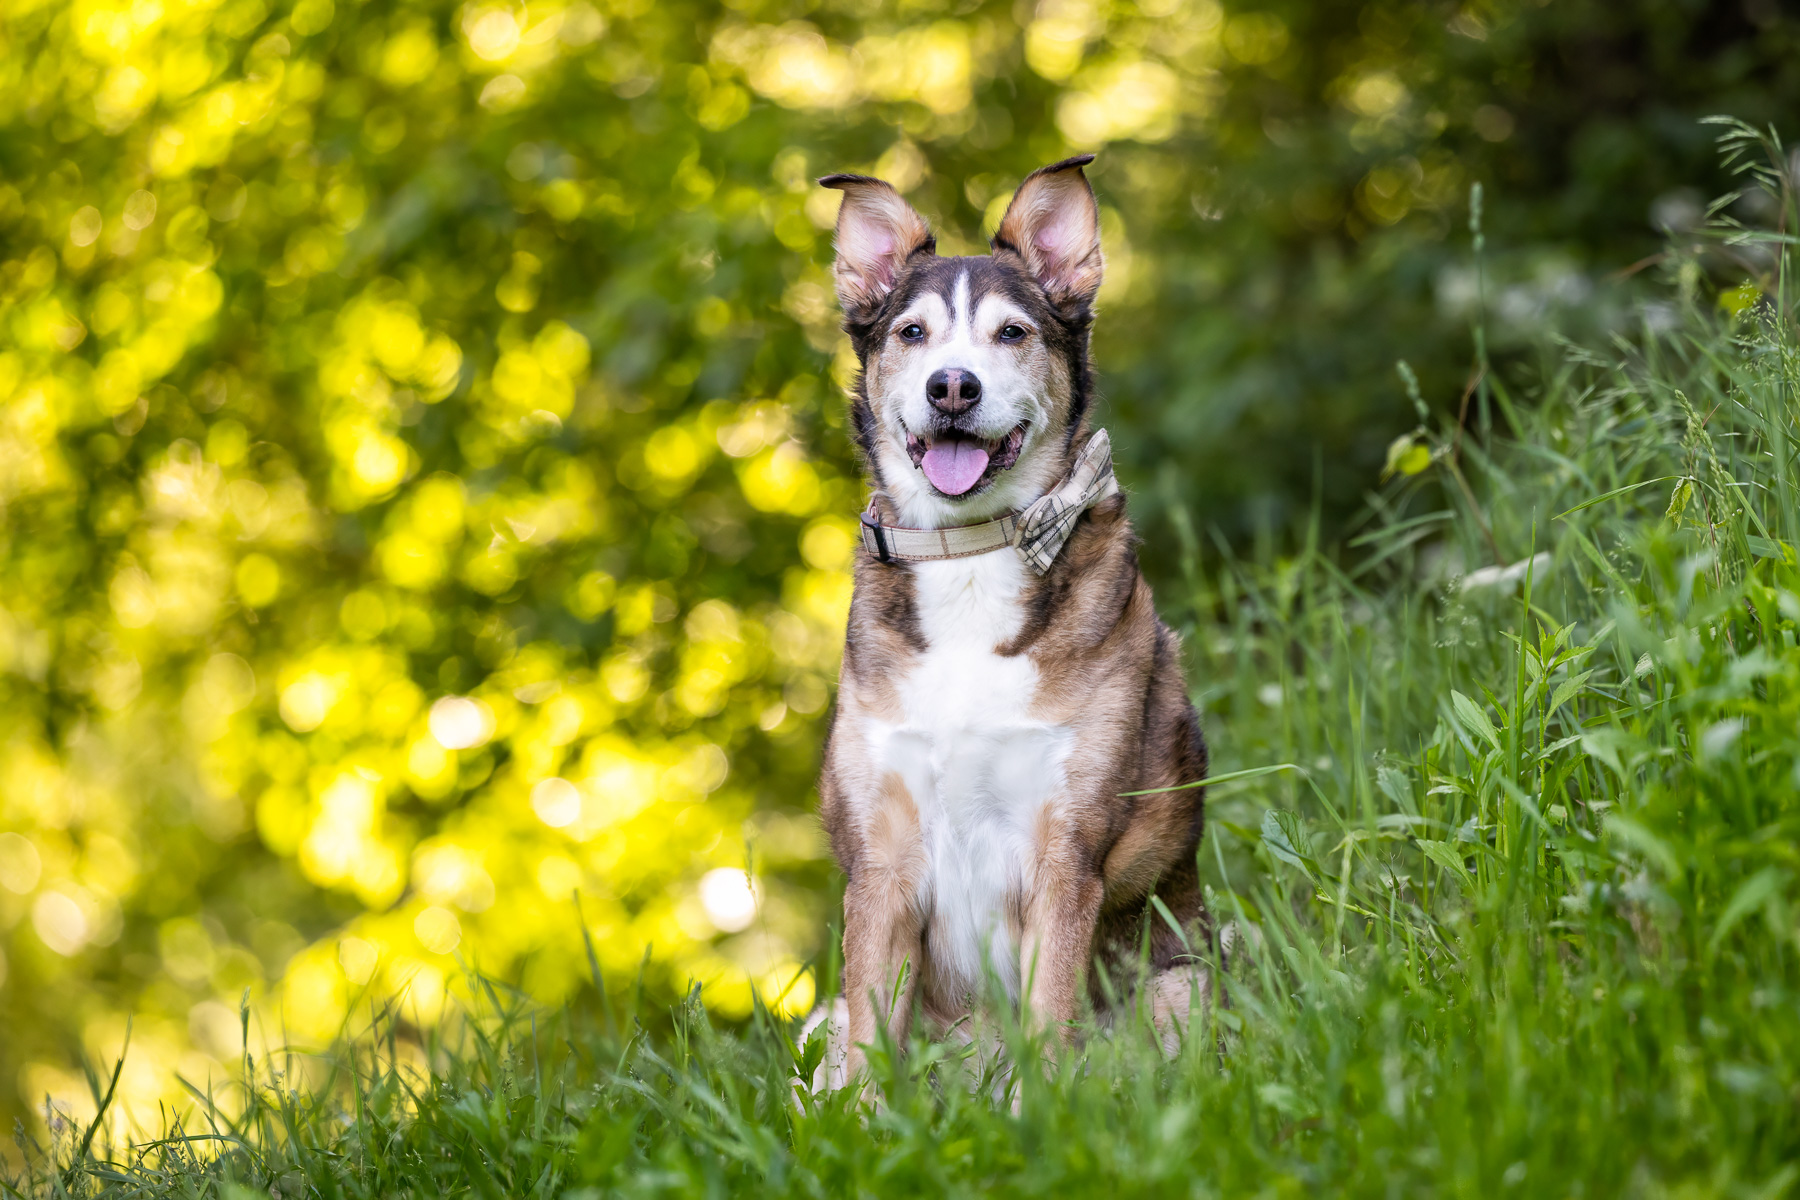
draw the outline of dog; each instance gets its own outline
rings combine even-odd
[[[985,256],[940,257],[928,224],[886,181],[843,173],[818,181],[844,193],[836,224],[835,288],[860,367],[851,404],[853,437],[873,494],[862,524],[838,695],[823,753],[821,818],[844,876],[843,997],[814,1018],[832,1023],[825,1082],[836,1086],[860,1077],[880,1029],[904,1044],[915,1006],[941,1034],[972,1014],[995,979],[1033,1028],[1069,1039],[1104,969],[1109,980],[1127,977],[1147,943],[1153,1015],[1167,1049],[1206,982],[1195,955],[1207,933],[1195,855],[1204,824],[1201,788],[1207,767],[1207,751],[1185,683],[1178,639],[1157,617],[1112,467],[1107,433],[1094,427],[1090,333],[1104,264],[1088,154],[1038,169],[1019,186]]]

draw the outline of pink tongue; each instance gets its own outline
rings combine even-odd
[[[927,478],[939,491],[952,496],[961,495],[975,486],[988,466],[989,455],[986,449],[973,442],[954,440],[946,440],[933,445],[926,451],[920,465]]]

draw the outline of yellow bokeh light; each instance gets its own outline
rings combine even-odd
[[[495,7],[479,7],[474,9],[463,19],[463,31],[471,49],[479,59],[489,62],[499,62],[511,55],[519,46],[521,33],[517,19],[506,9]]]
[[[1113,140],[1130,139],[1154,142],[1173,136],[1180,111],[1180,79],[1170,68],[1154,61],[1140,60],[1114,63],[1083,74],[1080,89],[1065,94],[1058,103],[1057,124],[1073,146],[1094,147]]]
[[[666,481],[682,479],[694,473],[700,464],[700,456],[694,437],[685,429],[679,426],[667,426],[651,435],[646,443],[644,452],[645,464],[655,476]]]
[[[316,1045],[326,1043],[339,1032],[343,1024],[348,1004],[347,979],[335,949],[321,943],[306,950],[289,963],[283,979],[281,1013],[283,1026],[305,1042]]]
[[[17,832],[0,833],[0,887],[19,895],[28,895],[36,888],[42,873],[42,857],[33,842]]]
[[[1054,82],[1066,81],[1080,65],[1088,42],[1097,36],[1103,27],[1094,0],[1050,0],[1038,6],[1039,16],[1026,28],[1025,53],[1027,64],[1039,75]]]
[[[378,560],[384,575],[392,582],[402,587],[423,590],[431,587],[444,577],[448,564],[440,546],[421,537],[409,530],[400,530],[384,539],[377,548]]]
[[[573,824],[582,814],[582,797],[577,788],[565,779],[553,777],[540,782],[532,788],[531,801],[533,810],[546,825],[552,828],[561,829]]]
[[[1409,92],[1395,75],[1387,71],[1376,71],[1364,75],[1355,81],[1345,94],[1346,103],[1356,112],[1366,117],[1382,117],[1394,112],[1409,99]]]
[[[343,693],[345,682],[341,678],[314,671],[303,674],[281,688],[279,709],[282,719],[296,732],[309,732],[319,727]]]
[[[345,976],[350,983],[358,987],[365,986],[371,981],[380,962],[381,949],[371,942],[359,937],[346,937],[339,944],[338,959]]]
[[[83,905],[63,891],[48,891],[38,897],[31,910],[32,924],[42,942],[59,955],[70,956],[79,952],[88,942],[91,930],[89,916]]]
[[[405,443],[398,438],[372,430],[364,430],[357,439],[351,461],[352,474],[358,489],[370,495],[380,495],[392,490],[399,482],[407,466],[409,452]]]
[[[582,873],[580,867],[570,858],[557,854],[550,854],[541,859],[537,867],[536,878],[539,886],[545,897],[554,903],[562,903],[571,899],[582,884]]]
[[[815,510],[821,498],[820,482],[817,473],[797,443],[786,442],[772,450],[766,451],[740,466],[739,477],[745,498],[753,507],[766,512],[784,512],[794,515],[806,515]]]
[[[399,982],[396,989],[400,998],[401,1013],[410,1021],[423,1028],[430,1028],[436,1025],[442,1017],[448,997],[444,971],[424,963],[403,959],[392,968],[391,972]]]
[[[443,747],[450,750],[461,750],[479,747],[492,738],[495,728],[495,719],[492,709],[480,700],[461,696],[449,696],[436,701],[430,709],[429,725],[433,738]]]
[[[462,938],[461,925],[454,913],[445,908],[433,905],[422,909],[413,922],[413,928],[420,945],[430,953],[447,955],[456,949]]]
[[[390,37],[382,52],[379,73],[384,81],[397,88],[409,87],[426,79],[438,62],[438,45],[428,23],[420,21],[410,23]]]
[[[971,103],[972,58],[968,28],[957,21],[940,21],[926,27],[906,30],[895,36],[878,36],[864,39],[856,45],[856,57],[862,68],[858,78],[862,91],[883,100],[914,100],[939,114],[954,113]]]
[[[394,306],[385,306],[376,314],[369,335],[378,361],[390,373],[403,376],[416,361],[425,347],[425,335],[414,315],[405,309]]]
[[[837,516],[823,516],[810,523],[802,533],[800,544],[802,557],[812,566],[820,570],[839,572],[849,570],[858,538],[855,526],[848,519]]]
[[[706,873],[699,882],[699,896],[707,917],[716,928],[724,932],[738,932],[748,927],[755,918],[759,906],[753,882],[745,872],[736,868],[718,868]]]
[[[831,43],[811,25],[796,21],[780,26],[728,26],[715,36],[711,50],[714,58],[743,68],[753,88],[784,106],[796,108],[827,108],[843,104],[854,96],[857,87],[856,62],[846,48]]]

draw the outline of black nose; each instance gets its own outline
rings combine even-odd
[[[981,383],[973,373],[959,368],[940,368],[929,377],[926,386],[927,396],[934,408],[949,416],[957,416],[971,409],[979,400],[981,393]]]

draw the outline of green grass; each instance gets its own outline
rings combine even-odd
[[[1566,348],[1471,392],[1467,422],[1431,419],[1415,436],[1432,463],[1385,486],[1350,543],[1252,563],[1190,542],[1181,556],[1186,592],[1163,588],[1163,607],[1182,620],[1221,773],[1293,763],[1214,787],[1203,857],[1214,914],[1248,931],[1178,1059],[1164,1063],[1141,1020],[1089,1038],[1047,1071],[1018,1071],[1014,1104],[992,1101],[955,1048],[924,1043],[874,1053],[880,1103],[846,1093],[796,1099],[791,1079],[817,1055],[779,1021],[719,1029],[696,1000],[653,1021],[620,996],[543,1014],[497,989],[429,1048],[430,1074],[406,1066],[405,1029],[383,1019],[327,1057],[247,1063],[243,1077],[146,1145],[85,1144],[79,1127],[22,1143],[29,1165],[10,1191],[31,1196],[1013,1195],[1784,1196],[1800,1178],[1800,1010],[1795,881],[1800,869],[1800,494],[1800,351],[1781,258],[1771,251],[1765,300],[1732,321],[1698,296],[1696,261],[1678,272],[1677,327],[1621,340],[1603,355]],[[1530,563],[1483,587],[1472,571]]]

